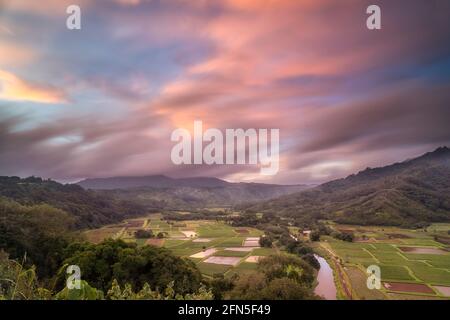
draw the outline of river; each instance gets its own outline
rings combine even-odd
[[[333,276],[333,270],[330,266],[325,259],[317,255],[314,255],[320,264],[320,268],[318,272],[317,278],[318,284],[314,291],[317,295],[321,296],[327,300],[336,300],[336,294],[337,292]]]

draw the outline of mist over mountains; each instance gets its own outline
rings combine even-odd
[[[118,177],[98,178],[86,179],[79,182],[77,184],[86,189],[99,189],[103,190],[116,189],[125,189],[143,187],[160,188],[183,187],[222,187],[230,185],[232,184],[220,179],[207,177],[187,178],[176,179],[161,175],[152,175],[150,176],[140,176]]]
[[[130,200],[152,209],[160,209],[164,208],[177,209],[189,209],[202,207],[221,206],[230,206],[244,203],[261,201],[304,190],[310,187],[309,185],[282,185],[255,183],[232,183],[217,178],[201,177],[174,179],[163,175],[153,175],[155,176],[132,177],[119,177],[88,179],[76,183],[83,188],[96,190],[102,193],[112,194],[119,199]]]

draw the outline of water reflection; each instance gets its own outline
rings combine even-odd
[[[318,261],[320,265],[320,269],[317,276],[318,284],[315,289],[315,293],[320,296],[321,296],[327,300],[336,300],[336,292],[337,294],[336,287],[334,281],[333,274],[333,270],[330,266],[325,259],[317,255],[314,255]]]

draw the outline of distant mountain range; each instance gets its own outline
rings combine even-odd
[[[261,203],[247,208],[256,212],[270,212],[302,219],[329,219],[343,223],[411,226],[429,222],[450,222],[450,148],[442,147],[419,157],[391,165],[374,169],[370,168],[342,179],[335,180],[304,191],[280,197],[276,199]]]
[[[201,188],[206,187],[224,187],[232,184],[221,179],[206,177],[185,178],[177,179],[172,178],[162,175],[152,175],[150,176],[139,176],[119,177],[97,178],[83,180],[77,183],[77,184],[86,189],[99,189],[103,190],[118,189],[126,189],[143,187],[160,188],[187,187],[197,187]]]
[[[76,183],[80,186],[86,189],[93,189],[105,193],[112,194],[119,199],[130,200],[145,206],[151,209],[187,209],[216,206],[230,206],[244,203],[261,201],[304,190],[310,187],[309,185],[282,185],[255,183],[231,183],[217,178],[203,177],[184,178],[178,179],[172,178],[162,175],[152,175],[154,176],[132,177],[119,177],[86,179]]]
[[[310,220],[327,219],[342,223],[359,224],[395,225],[409,227],[423,225],[432,222],[450,222],[450,148],[442,147],[419,157],[391,165],[374,169],[370,168],[342,179],[331,181],[318,186],[300,185],[282,185],[251,183],[232,183],[215,178],[190,178],[176,179],[161,175],[138,177],[118,177],[81,180],[78,184],[61,184],[54,181],[33,177],[22,179],[18,177],[0,177],[0,202],[12,200],[24,205],[29,205],[45,203],[65,211],[74,216],[76,227],[91,227],[118,221],[124,217],[142,214],[151,210],[184,210],[230,206],[251,212],[267,212],[300,220]]]

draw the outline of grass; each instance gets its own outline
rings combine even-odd
[[[276,250],[272,248],[256,248],[258,249],[254,249],[251,253],[251,255],[260,256],[268,256],[276,253]]]
[[[236,233],[233,228],[223,223],[216,223],[212,224],[208,224],[202,225],[198,227],[197,232],[198,232],[200,237],[210,238],[211,237],[232,237],[236,236]]]
[[[379,262],[379,263],[391,265],[399,265],[406,260],[403,258],[398,252],[394,251],[383,251],[369,250],[369,251]]]
[[[241,237],[234,237],[230,238],[226,238],[224,239],[219,243],[216,245],[219,247],[237,247],[241,246],[245,238]]]
[[[382,291],[376,290],[372,290],[368,289],[366,283],[367,279],[367,275],[361,270],[357,267],[347,267],[346,271],[349,277],[350,282],[354,292],[355,292],[357,297],[360,299],[377,300],[386,298]]]
[[[137,242],[138,246],[142,246],[145,245],[145,244],[147,240],[148,239],[136,239],[136,244]]]
[[[413,272],[418,278],[426,283],[430,284],[439,285],[450,285],[450,272],[446,270],[437,268],[430,266],[414,266],[410,268]]]
[[[425,261],[433,266],[437,268],[447,269],[450,270],[450,254],[443,255],[421,254],[404,254],[407,258],[409,260],[421,261]]]
[[[166,239],[165,244],[164,242],[164,247],[170,248],[174,247],[178,247],[186,242],[185,240],[180,240]]]
[[[197,266],[201,272],[201,273],[209,276],[213,276],[215,274],[223,274],[230,270],[233,266],[225,265],[215,264],[200,262],[201,263],[197,263]]]
[[[202,251],[197,248],[180,248],[176,247],[174,248],[170,248],[171,251],[174,255],[179,256],[189,256],[194,254],[200,251]]]
[[[435,224],[431,224],[427,229],[428,232],[448,232],[449,229],[450,231],[450,224],[448,223],[433,223]]]
[[[414,238],[416,239],[401,239],[401,242],[406,245],[413,246],[424,246],[441,247],[444,245],[431,239],[420,239]]]
[[[414,283],[415,279],[410,275],[408,268],[407,270],[404,266],[396,265],[380,265],[381,273],[381,277],[383,281],[390,280],[399,281],[397,280],[406,281],[413,281]]]
[[[335,253],[344,260],[345,263],[360,264],[365,266],[375,264],[378,262],[370,252],[367,248],[374,248],[365,244],[362,245],[358,243],[351,243],[331,242],[330,244]]]
[[[354,230],[357,237],[361,234],[376,234],[376,240],[371,242],[356,242],[350,243],[327,237],[323,237],[332,250],[343,262],[356,295],[361,298],[378,299],[384,297],[375,295],[366,289],[367,276],[364,271],[367,266],[372,264],[380,266],[382,280],[416,283],[422,283],[428,285],[439,285],[450,286],[450,252],[442,255],[432,254],[418,254],[402,252],[398,247],[405,246],[423,246],[439,248],[444,248],[444,244],[434,241],[433,235],[447,235],[449,224],[436,224],[428,228],[428,233],[421,230],[409,230],[392,227],[364,227],[341,226],[341,229]],[[384,293],[385,296],[398,299],[400,297],[390,294]],[[405,299],[412,295],[403,295]],[[381,288],[382,294],[385,288]]]
[[[233,257],[244,257],[248,255],[249,255],[250,252],[231,251],[227,250],[219,250],[213,255],[216,256]]]
[[[114,236],[129,242],[134,242],[140,245],[145,245],[145,239],[136,240],[133,235],[136,230],[141,229],[152,230],[155,235],[159,232],[166,231],[167,235],[163,246],[171,251],[174,255],[187,258],[194,262],[198,266],[201,273],[207,276],[212,276],[215,274],[225,274],[229,275],[231,271],[240,274],[254,272],[257,264],[241,262],[237,267],[227,265],[213,264],[204,262],[205,258],[190,258],[190,256],[205,249],[214,248],[218,250],[214,255],[216,256],[235,257],[240,257],[244,258],[250,255],[257,255],[264,256],[274,253],[275,249],[256,249],[251,252],[243,252],[224,250],[228,247],[241,247],[246,238],[260,236],[263,232],[254,228],[244,228],[249,232],[243,233],[236,232],[236,228],[222,222],[202,220],[188,221],[169,223],[161,219],[161,215],[151,215],[142,220],[142,227],[126,227],[104,228],[95,230],[90,234],[91,238],[102,239],[106,236]],[[187,240],[176,239],[176,237],[185,237],[181,231],[193,231],[197,233],[199,238],[206,238],[211,240],[208,242],[194,242],[193,239]]]
[[[240,264],[231,270],[227,273],[227,276],[231,276],[235,273],[239,275],[248,274],[255,272],[256,272],[258,265],[255,263],[241,262]]]

